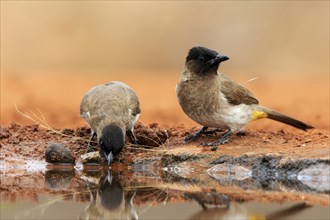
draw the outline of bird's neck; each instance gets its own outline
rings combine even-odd
[[[121,128],[121,129],[124,135],[126,132],[126,128],[124,124],[120,122],[116,122],[107,120],[104,120],[100,122],[99,130],[97,132],[98,139],[100,137],[103,129],[104,128],[109,125],[111,124],[115,124],[116,125],[120,128]]]
[[[190,71],[185,67],[183,70],[183,71],[180,76],[180,80],[181,82],[188,81],[199,81],[207,83],[208,82],[216,81],[216,80],[219,76],[217,72],[214,73],[200,74],[193,73]]]

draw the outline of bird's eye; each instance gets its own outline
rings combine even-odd
[[[205,59],[205,57],[203,56],[199,56],[198,59],[199,62],[204,63]]]

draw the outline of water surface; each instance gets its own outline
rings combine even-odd
[[[267,187],[255,182],[251,176],[239,177],[225,175],[220,178],[208,177],[203,173],[194,172],[183,165],[179,168],[173,169],[164,169],[167,171],[143,170],[135,169],[115,172],[97,168],[93,170],[78,170],[70,169],[50,170],[21,175],[8,175],[2,181],[3,189],[1,193],[1,219],[329,219],[328,193],[313,191],[296,183],[292,186],[286,185],[282,182],[269,182]]]

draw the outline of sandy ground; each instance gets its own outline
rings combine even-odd
[[[39,127],[48,126],[60,131],[67,128],[74,129],[87,126],[86,122],[79,117],[79,106],[82,97],[91,87],[112,80],[123,81],[130,85],[136,92],[140,100],[142,112],[140,118],[140,123],[147,126],[156,123],[159,130],[171,130],[176,134],[183,136],[196,130],[201,127],[188,118],[181,109],[176,99],[175,86],[179,75],[169,72],[164,72],[156,74],[150,73],[129,73],[82,74],[72,73],[51,73],[1,74],[1,126],[9,129],[9,142],[1,141],[4,146],[1,150],[2,155],[6,155],[6,144],[12,144],[16,147],[26,139],[32,142],[48,143],[47,137],[39,136],[38,132],[33,137],[33,129],[20,127],[17,132],[17,125],[10,126],[13,122],[19,125],[37,124],[42,121]],[[328,76],[311,78],[305,77],[295,78],[291,75],[264,77],[248,82],[251,77],[241,76],[232,77],[252,91],[259,100],[262,105],[292,116],[305,122],[315,127],[313,131],[303,132],[285,125],[265,119],[254,122],[247,126],[248,135],[241,138],[234,138],[231,143],[221,148],[222,153],[239,155],[248,152],[282,152],[291,156],[309,156],[313,157],[328,156],[326,148],[329,144],[329,85]],[[183,138],[174,140],[172,136],[170,147],[184,145]],[[41,154],[33,156],[40,159],[43,155],[45,143],[42,148],[38,145],[36,151]],[[22,112],[31,117],[30,119],[18,114],[15,105]],[[204,140],[202,139],[188,146],[194,147]],[[325,149],[316,150],[314,146],[321,146]],[[307,147],[303,148],[296,147],[302,144]],[[222,134],[217,134],[217,137],[213,137],[213,141]]]
[[[96,85],[112,80],[123,81],[130,85],[136,92],[140,99],[142,112],[140,118],[140,124],[152,128],[154,123],[158,124],[155,129],[172,131],[176,136],[170,139],[169,147],[180,146],[184,144],[183,137],[201,127],[185,116],[176,99],[175,86],[178,79],[177,73],[164,73],[156,74],[148,73],[94,74],[80,74],[38,73],[22,75],[8,74],[2,74],[1,101],[1,124],[4,129],[8,128],[8,139],[2,140],[2,155],[6,154],[6,144],[13,144],[15,149],[24,140],[49,143],[46,137],[36,132],[36,137],[30,127],[24,128],[17,125],[37,124],[40,120],[44,121],[39,125],[37,132],[45,125],[60,130],[70,129],[73,134],[77,128],[87,126],[86,122],[79,117],[79,107],[81,99],[87,90]],[[249,78],[240,76],[232,77],[252,91],[263,105],[299,119],[315,127],[312,131],[304,132],[283,124],[266,119],[254,122],[247,126],[247,136],[233,138],[232,142],[221,148],[221,153],[239,155],[248,152],[277,152],[300,157],[315,157],[330,156],[326,149],[329,145],[329,84],[327,77],[303,78],[296,79],[289,75],[285,79],[284,76],[269,78],[264,77],[250,82],[246,82]],[[41,154],[32,156],[41,159],[44,152],[45,143],[42,148],[38,145],[37,150]],[[24,112],[36,121],[23,117],[15,109],[16,104],[20,112]],[[188,147],[194,147],[204,140],[200,139]],[[218,133],[215,137],[211,137],[211,141],[215,141],[222,133]],[[151,144],[142,139],[143,144]],[[154,135],[151,139],[158,139]],[[305,148],[296,147],[301,145]],[[13,122],[17,124],[10,126]],[[145,129],[140,129],[144,133]],[[88,132],[83,134],[88,136]]]
[[[40,181],[41,177],[35,180],[24,169],[31,166],[30,160],[44,161],[44,154],[49,143],[54,142],[62,143],[70,149],[78,162],[80,155],[86,152],[86,146],[90,130],[86,127],[86,123],[79,116],[79,104],[82,97],[88,89],[98,84],[113,80],[123,81],[129,84],[136,92],[140,98],[142,113],[139,122],[136,127],[136,133],[141,145],[161,145],[161,147],[149,149],[138,149],[131,145],[126,146],[111,168],[113,172],[124,172],[120,175],[133,175],[124,171],[134,162],[148,158],[157,158],[166,153],[178,155],[187,152],[198,155],[202,154],[209,155],[214,159],[222,155],[240,156],[245,155],[275,154],[290,158],[302,158],[329,159],[329,80],[317,78],[302,78],[298,80],[291,78],[275,78],[259,79],[252,82],[244,83],[259,99],[260,103],[266,106],[295,117],[315,127],[315,129],[305,132],[265,119],[255,122],[248,126],[244,136],[234,136],[229,143],[214,151],[207,147],[198,146],[201,142],[217,140],[221,133],[204,136],[194,142],[186,145],[183,138],[200,127],[184,115],[177,102],[174,89],[178,76],[168,73],[164,73],[156,76],[151,74],[126,74],[109,77],[105,74],[101,75],[56,74],[30,74],[25,76],[13,75],[2,75],[1,98],[1,129],[0,136],[1,162],[2,168],[7,167],[1,173],[2,177],[9,177],[1,184],[2,195],[18,198],[25,194],[35,196],[39,189],[17,185],[15,175],[24,176],[30,181]],[[292,200],[298,201],[305,197],[309,202],[327,205],[328,196],[323,197],[294,194],[289,196],[285,193],[279,193],[271,194],[259,192],[260,196],[256,197],[245,193],[237,201],[246,196],[246,200],[252,199],[277,201]],[[23,117],[16,112],[15,103],[19,109],[34,118],[44,118],[47,122],[56,132],[45,129],[35,121]],[[238,82],[245,82],[248,78],[238,77]],[[231,187],[225,192],[234,192]],[[196,186],[192,186],[189,190],[195,190]],[[209,188],[218,187],[211,184]],[[196,191],[205,190],[205,188],[200,188]]]
[[[234,136],[231,141],[214,152],[208,147],[197,146],[200,142],[216,140],[217,135],[204,136],[194,142],[185,146],[183,138],[194,130],[181,127],[173,127],[168,130],[161,129],[156,124],[146,125],[138,123],[136,127],[136,135],[139,140],[138,146],[132,145],[128,142],[121,154],[115,160],[111,166],[110,171],[116,179],[120,180],[122,186],[131,189],[137,186],[141,189],[153,187],[155,191],[165,192],[172,202],[182,202],[188,199],[187,194],[194,193],[200,194],[214,192],[227,195],[231,201],[252,201],[269,202],[302,201],[325,206],[329,205],[329,196],[326,192],[316,192],[303,185],[303,189],[293,183],[271,181],[261,188],[257,182],[247,182],[231,179],[236,177],[224,177],[219,184],[218,180],[206,175],[205,171],[212,166],[209,162],[223,156],[230,156],[239,157],[243,155],[251,158],[265,155],[271,157],[279,157],[294,159],[314,159],[323,160],[327,164],[329,160],[329,134],[319,130],[315,130],[307,132],[297,132],[258,130],[250,129],[245,136]],[[65,145],[72,153],[78,163],[80,162],[80,156],[86,152],[86,146],[89,136],[90,128],[80,127],[76,129],[64,129],[54,132],[41,128],[37,125],[24,125],[12,124],[1,128],[0,136],[1,142],[1,170],[1,197],[5,200],[15,201],[21,198],[37,201],[39,193],[56,194],[77,194],[76,201],[88,201],[81,192],[85,192],[87,185],[83,178],[95,178],[95,188],[99,179],[106,172],[99,167],[86,167],[82,169],[81,164],[74,167],[52,166],[46,165],[44,156],[47,146],[51,143],[56,142]],[[187,162],[180,163],[176,166],[183,169],[174,175],[160,170],[162,163],[171,163],[171,159],[176,164],[188,154],[202,158]],[[157,203],[164,202],[157,197]],[[141,193],[141,198],[145,198],[146,194]],[[142,204],[148,202],[143,200],[138,203]],[[88,169],[95,170],[88,174]],[[164,157],[169,158],[167,162]],[[148,148],[143,146],[153,146]]]

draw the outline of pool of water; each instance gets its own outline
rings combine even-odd
[[[288,184],[284,182],[272,181],[260,183],[249,176],[229,177],[225,176],[214,178],[201,173],[195,172],[182,165],[181,168],[160,170],[156,169],[135,168],[115,172],[97,167],[88,170],[64,169],[41,170],[22,174],[7,174],[2,171],[1,182],[1,219],[329,219],[329,191],[321,192],[313,191],[296,183]]]
[[[84,201],[84,202],[73,199],[66,199],[63,197],[45,195],[39,194],[38,201],[22,200],[13,203],[9,201],[1,201],[1,219],[300,219],[329,219],[329,207],[311,206],[301,203],[286,202],[281,204],[275,203],[247,202],[240,203],[236,202],[231,203],[229,207],[219,207],[203,208],[198,203],[190,201],[188,202],[175,202],[165,201],[162,203],[154,204],[150,201],[143,204],[134,204],[134,199],[131,201],[124,200],[117,204],[113,205],[109,203],[105,204],[98,200]]]

